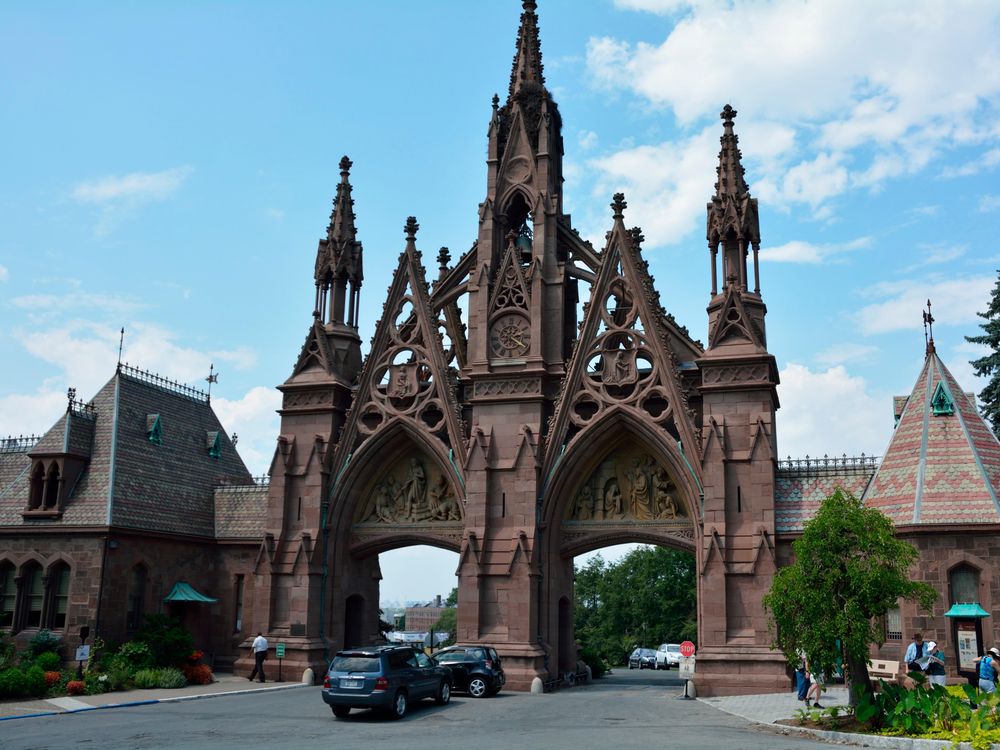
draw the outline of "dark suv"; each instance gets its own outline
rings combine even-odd
[[[439,705],[448,704],[451,695],[452,675],[448,668],[439,666],[436,661],[410,646],[376,646],[368,648],[356,648],[338,652],[332,660],[323,684],[322,696],[337,718],[346,717],[352,708],[373,708],[387,713],[393,718],[401,718],[406,714],[409,701],[432,697]]]
[[[451,669],[455,689],[465,691],[475,698],[479,698],[499,692],[505,680],[500,658],[494,648],[487,646],[453,646],[435,653],[435,660]]]

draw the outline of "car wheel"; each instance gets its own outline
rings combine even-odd
[[[481,698],[486,696],[488,692],[488,686],[484,678],[480,676],[474,676],[469,679],[468,690],[469,694],[474,698]]]
[[[447,680],[442,680],[435,700],[438,705],[445,705],[450,701],[451,693],[451,687]]]
[[[339,718],[343,718],[348,716],[351,710],[350,707],[342,706],[332,706],[331,708],[333,713],[335,717]]]
[[[402,690],[400,690],[394,696],[392,705],[390,709],[390,717],[394,719],[402,719],[406,714],[408,705],[406,693]]]

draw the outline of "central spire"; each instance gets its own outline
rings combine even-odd
[[[509,89],[509,98],[513,98],[521,89],[524,85],[529,83],[544,87],[544,79],[536,10],[536,2],[532,0],[524,0],[511,75]]]
[[[738,137],[734,131],[734,120],[738,112],[727,103],[720,114],[724,124],[724,134],[720,137],[721,149],[719,155],[720,162],[717,171],[716,195],[720,197],[731,195],[735,197],[741,197],[750,191],[745,179],[745,170],[741,163],[741,153],[738,147]]]

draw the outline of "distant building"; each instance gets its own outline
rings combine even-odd
[[[405,613],[405,627],[408,632],[430,631],[440,618],[445,609],[443,605],[441,596],[439,594],[434,601],[429,603],[406,608]]]

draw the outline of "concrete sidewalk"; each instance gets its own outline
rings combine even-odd
[[[308,686],[300,682],[269,682],[265,683],[251,682],[245,678],[227,674],[216,674],[214,683],[207,685],[192,685],[177,689],[156,689],[136,690],[89,695],[36,700],[17,700],[0,702],[0,721],[5,720],[137,705],[146,705],[154,703],[201,699],[235,694],[283,690]]]
[[[798,700],[794,691],[784,693],[704,698],[698,698],[703,702],[721,710],[748,720],[765,724],[773,724],[782,720],[795,718],[798,710],[804,708],[804,704]],[[828,687],[822,694],[821,702],[824,708],[835,706],[848,706],[848,690],[842,687]]]

